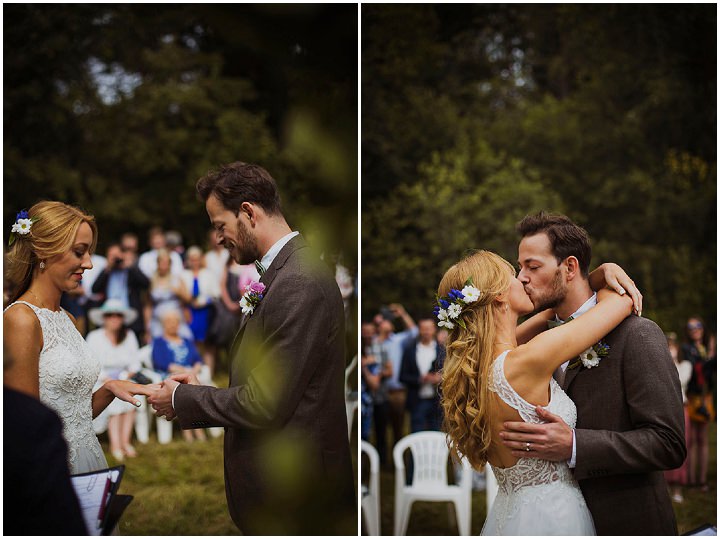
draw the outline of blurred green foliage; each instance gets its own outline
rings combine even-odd
[[[644,313],[665,329],[680,333],[686,318],[695,312],[716,323],[716,12],[713,5],[577,5],[424,4],[420,5],[364,5],[362,11],[362,211],[363,317],[370,318],[383,303],[400,302],[416,317],[429,315],[442,273],[468,249],[489,248],[514,263],[517,257],[516,222],[526,214],[542,210],[566,214],[588,230],[593,240],[593,267],[608,260],[621,264],[645,294]]]
[[[16,212],[42,199],[56,199],[79,205],[95,215],[99,223],[101,247],[127,230],[137,232],[144,249],[148,227],[156,224],[182,232],[186,244],[204,244],[209,224],[203,205],[196,199],[194,185],[199,177],[220,164],[240,160],[259,164],[269,170],[280,186],[284,212],[291,225],[323,242],[317,247],[326,252],[343,252],[345,266],[357,268],[357,9],[355,5],[320,5],[100,4],[46,5],[18,4],[4,6],[4,226],[7,234]]]

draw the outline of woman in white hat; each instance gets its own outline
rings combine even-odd
[[[108,380],[128,380],[141,369],[138,353],[139,344],[133,331],[128,330],[128,326],[135,321],[138,312],[128,307],[119,299],[108,299],[101,307],[89,310],[89,317],[98,328],[87,335],[86,340],[94,356],[100,360],[101,370],[97,385],[101,385]],[[131,444],[131,438],[135,417],[135,407],[129,403],[116,399],[94,421],[96,428],[102,431],[106,420],[110,446],[110,452],[117,461],[123,461],[125,456],[136,457],[136,451]]]

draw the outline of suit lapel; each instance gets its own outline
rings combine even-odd
[[[301,235],[297,235],[285,244],[263,275],[260,277],[260,282],[266,286],[264,297],[271,291],[271,285],[279,271],[285,264],[292,253],[300,248],[306,246],[306,242]],[[243,315],[235,340],[241,339],[244,330],[251,317],[256,314],[256,311],[262,307],[262,299],[251,316],[250,314]]]
[[[572,369],[568,368],[566,369],[564,378],[562,386],[563,390],[567,392],[568,388],[579,372],[582,367],[578,366]]]

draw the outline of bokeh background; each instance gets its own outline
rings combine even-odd
[[[362,214],[363,318],[370,318],[381,305],[399,301],[415,316],[430,314],[440,276],[468,249],[487,248],[516,263],[518,238],[514,226],[524,215],[544,209],[565,214],[587,229],[593,241],[592,268],[608,260],[625,268],[644,293],[644,314],[679,335],[688,316],[698,314],[715,327],[716,293],[716,7],[711,4],[655,5],[495,5],[426,5],[363,5],[362,13]]]
[[[431,316],[437,288],[444,271],[470,249],[492,249],[515,265],[517,259],[516,223],[526,215],[543,210],[567,215],[590,232],[593,250],[591,269],[603,262],[614,261],[627,270],[644,295],[643,315],[684,341],[687,317],[700,314],[707,322],[706,333],[716,333],[717,277],[716,119],[717,111],[716,5],[712,4],[532,4],[444,4],[362,5],[361,63],[362,321],[368,321],[394,303],[401,303],[415,320]],[[709,491],[687,488],[684,503],[674,503],[680,534],[716,520],[716,423],[709,425]],[[443,504],[416,503],[411,514],[408,535],[445,535],[458,533]],[[382,531],[393,530],[394,473],[391,466],[380,471]],[[485,516],[485,492],[473,492],[472,534],[480,534]],[[397,317],[396,331],[406,329]]]
[[[4,5],[4,179],[3,221],[6,238],[16,212],[42,198],[57,199],[79,205],[97,216],[102,242],[129,230],[139,234],[143,251],[147,228],[155,224],[181,232],[187,244],[204,245],[209,224],[203,205],[196,200],[194,182],[216,165],[239,160],[260,164],[277,179],[288,221],[331,251],[342,251],[347,265],[357,267],[357,6],[286,5],[118,4],[30,5]]]
[[[210,222],[195,192],[195,181],[217,165],[239,160],[259,164],[272,174],[279,186],[285,216],[293,229],[300,230],[330,263],[340,261],[353,276],[357,275],[358,119],[358,9],[356,5],[248,4],[17,4],[4,6],[4,166],[3,235],[6,242],[16,213],[42,199],[61,200],[81,207],[96,216],[100,232],[98,253],[104,255],[106,245],[127,231],[138,234],[141,253],[147,250],[147,232],[153,225],[181,232],[185,247],[196,244],[205,249]],[[226,508],[223,478],[222,437],[188,445],[176,430],[173,442],[160,446],[153,431],[148,444],[135,443],[139,456],[125,461],[126,470],[120,492],[136,496],[119,523],[122,535],[213,535],[238,534]],[[355,295],[349,309],[348,364],[356,351]],[[214,381],[220,387],[227,387],[227,360],[220,351]],[[110,465],[118,464],[109,452],[107,433],[99,435]],[[354,528],[356,516],[347,516]]]

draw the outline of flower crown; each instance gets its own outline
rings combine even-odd
[[[16,214],[16,220],[12,227],[8,242],[8,246],[11,246],[18,237],[17,235],[24,236],[30,233],[32,225],[39,220],[39,217],[30,218],[28,212],[23,210]]]
[[[468,278],[461,290],[451,289],[448,295],[444,297],[437,297],[437,305],[433,311],[439,321],[438,326],[451,330],[455,327],[455,323],[467,330],[464,320],[463,321],[460,317],[466,306],[477,301],[480,296],[480,290],[473,286],[472,278]]]

